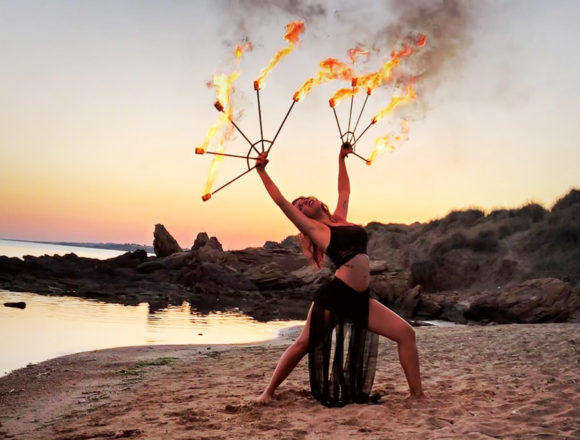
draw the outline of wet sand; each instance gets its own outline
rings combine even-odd
[[[266,385],[280,355],[288,344],[292,335],[260,345],[214,347],[185,345],[133,347],[95,351],[62,357],[18,370],[0,379],[0,438],[73,440],[90,439],[217,439],[230,438],[303,439],[580,439],[580,324],[542,324],[442,328],[424,327],[416,329],[427,401],[407,401],[406,383],[396,356],[396,345],[387,340],[381,340],[379,363],[373,391],[383,396],[377,405],[349,405],[343,408],[324,408],[310,396],[306,358],[279,389],[276,401],[266,407],[252,403]]]

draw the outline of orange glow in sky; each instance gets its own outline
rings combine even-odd
[[[154,224],[163,223],[183,247],[190,247],[201,230],[218,237],[226,249],[260,246],[267,240],[280,240],[296,232],[265,191],[254,171],[203,203],[200,197],[212,157],[193,153],[218,115],[214,107],[215,92],[205,86],[215,72],[233,72],[233,47],[247,36],[254,46],[240,59],[240,73],[233,96],[235,120],[253,142],[260,137],[253,81],[285,42],[280,38],[286,24],[299,18],[284,13],[251,23],[245,35],[235,34],[234,17],[212,3],[147,4],[138,10],[131,3],[54,1],[34,7],[14,1],[0,6],[0,39],[3,43],[0,78],[0,238],[61,241],[152,243]],[[357,153],[367,157],[375,147],[373,139],[398,130],[401,118],[407,118],[411,127],[408,141],[397,144],[394,153],[378,155],[371,168],[354,156],[347,160],[351,183],[350,220],[356,224],[425,221],[446,215],[450,210],[475,206],[485,209],[520,205],[533,200],[548,206],[572,187],[580,187],[580,125],[576,122],[580,95],[580,62],[573,55],[579,36],[580,5],[574,2],[532,3],[514,1],[486,10],[486,25],[475,26],[459,62],[432,78],[427,72],[415,85],[418,97],[373,126],[357,146]],[[315,195],[333,208],[337,199],[337,158],[341,144],[329,99],[338,89],[351,87],[347,80],[318,85],[294,107],[270,154],[269,173],[289,200],[301,195]],[[307,23],[299,47],[273,69],[260,95],[265,137],[272,139],[292,101],[293,94],[318,68],[319,60],[337,57],[348,64],[347,50],[364,41],[365,32],[352,33],[331,14],[326,19]],[[362,128],[397,92],[393,83],[373,90],[361,121]],[[226,158],[217,172],[214,189],[246,169],[244,161]],[[377,2],[365,1],[357,16],[370,29],[381,27]],[[378,70],[382,60],[368,44],[370,55],[357,58],[357,74]],[[246,155],[248,143],[236,133],[227,144],[227,153]],[[348,122],[349,98],[335,108],[343,126]],[[366,96],[363,91],[354,98],[355,115]],[[437,45],[437,35],[427,35],[426,51]],[[389,53],[395,42],[385,40],[383,49]],[[414,62],[415,54],[400,63]]]

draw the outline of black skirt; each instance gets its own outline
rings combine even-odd
[[[310,320],[309,343],[309,370],[312,395],[323,404],[327,406],[342,406],[348,403],[365,403],[378,400],[376,396],[370,396],[376,368],[378,345],[378,336],[368,330],[368,317],[370,293],[368,289],[364,292],[356,292],[337,277],[316,291]]]

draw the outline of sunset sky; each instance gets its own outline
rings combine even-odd
[[[357,45],[371,49],[371,56],[355,65],[363,74],[378,68],[398,42],[394,33],[399,15],[423,4],[438,5],[437,1],[407,1],[404,12],[387,1],[267,2],[254,1],[0,0],[0,238],[63,241],[152,243],[154,224],[163,223],[183,247],[190,247],[199,231],[217,236],[227,250],[261,245],[267,240],[280,240],[296,231],[266,194],[254,171],[204,203],[200,198],[212,157],[193,154],[219,113],[214,108],[215,90],[206,86],[213,73],[235,70],[233,46],[248,37],[255,49],[244,54],[233,100],[237,122],[253,141],[259,138],[256,98],[251,84],[276,51],[284,46],[284,24],[302,18],[307,23],[301,44],[273,70],[261,94],[265,136],[272,138],[290,104],[293,92],[317,70],[318,61],[331,56],[347,61],[346,50]],[[409,119],[410,137],[393,152],[382,154],[371,167],[353,156],[347,160],[352,188],[349,220],[355,223],[428,221],[445,215],[452,209],[514,207],[534,200],[550,207],[559,196],[580,185],[580,103],[578,42],[580,38],[580,1],[490,1],[468,1],[460,10],[426,16],[404,31],[425,32],[428,38],[427,61],[419,58],[408,66],[425,73],[417,85],[417,100],[370,129],[356,149],[365,156],[374,148],[373,139],[392,130],[403,116]],[[269,173],[289,200],[301,195],[315,195],[333,208],[336,203],[337,158],[340,144],[336,122],[327,101],[333,92],[347,83],[336,82],[318,87],[295,106],[270,155]],[[373,113],[388,103],[394,90],[390,85],[370,97],[360,125],[365,127]],[[215,188],[245,169],[242,161],[226,158],[218,174]],[[229,153],[246,154],[248,145],[239,135],[226,145]],[[340,120],[347,124],[348,102],[338,107]],[[355,98],[355,111],[362,103],[363,96]]]

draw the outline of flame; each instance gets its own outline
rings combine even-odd
[[[360,56],[368,56],[370,51],[359,48],[352,48],[347,51],[347,53],[350,59],[352,64],[354,64],[356,58]]]
[[[304,22],[299,20],[290,23],[285,26],[286,34],[285,32],[284,39],[288,42],[288,46],[278,51],[265,68],[263,68],[258,77],[253,84],[257,91],[262,88],[267,77],[271,71],[280,61],[283,58],[292,52],[297,44],[300,42],[299,38],[305,27]]]
[[[346,98],[350,96],[353,96],[359,93],[362,89],[357,88],[356,78],[352,76],[355,72],[351,71],[350,74],[353,88],[342,88],[336,91],[330,99],[329,102],[331,107],[333,108]],[[346,51],[351,61],[351,64],[354,64],[356,57],[361,56],[368,56],[370,51],[359,48],[353,48]]]
[[[245,42],[244,44],[240,45],[236,45],[234,50],[234,54],[236,58],[236,60],[240,60],[243,53],[248,50],[252,50],[253,46],[251,42]]]
[[[427,42],[427,38],[425,34],[420,34],[422,33],[418,34],[417,39],[415,43],[416,47],[423,47],[425,46]]]
[[[214,139],[220,134],[218,141],[218,152],[222,154],[225,150],[225,143],[234,134],[234,128],[230,124],[233,112],[233,106],[231,102],[231,95],[234,83],[241,73],[238,69],[230,74],[221,73],[213,75],[209,87],[215,87],[217,99],[215,106],[220,112],[216,121],[210,128],[202,144],[194,150],[196,154],[204,154]],[[224,156],[216,155],[210,166],[210,168],[203,192],[202,199],[206,202],[211,196],[211,190],[217,176],[217,171]],[[234,53],[238,62],[238,68],[240,58],[244,51],[251,49],[251,43],[247,42],[245,44],[236,46]]]
[[[359,86],[367,89],[367,93],[370,95],[374,89],[393,79],[393,71],[400,63],[402,58],[411,56],[415,52],[415,48],[406,44],[404,44],[401,50],[397,51],[393,50],[391,53],[391,59],[384,63],[378,71],[368,74],[353,78],[352,83],[353,86]],[[420,33],[415,42],[415,47],[419,48],[426,45],[426,36]]]
[[[211,85],[217,88],[216,94],[217,98],[216,107],[221,106],[224,110],[220,114],[217,120],[210,128],[203,142],[196,150],[196,154],[204,154],[207,150],[214,137],[220,132],[221,128],[228,124],[233,110],[229,102],[234,81],[238,78],[239,72],[236,71],[230,75],[224,74],[213,74]]]
[[[329,101],[331,107],[334,107],[347,97],[357,95],[355,94],[359,93],[360,89],[356,88],[343,88],[336,91]]]
[[[396,107],[400,105],[408,102],[417,97],[413,85],[413,81],[407,86],[406,91],[404,95],[396,95],[392,97],[390,103],[384,108],[377,113],[372,119],[372,123],[374,124],[378,122],[393,111]]]
[[[233,109],[230,103],[230,96],[233,89],[233,84],[240,74],[238,70],[229,75],[225,74],[220,74],[214,75],[214,84],[217,88],[217,100],[221,105],[224,109],[223,112],[228,116],[228,120],[230,119]]]
[[[352,69],[344,63],[334,58],[327,58],[319,63],[319,70],[314,76],[306,80],[302,86],[294,93],[293,98],[296,102],[301,100],[311,91],[314,86],[337,79],[346,80],[352,80]]]
[[[375,143],[376,147],[372,152],[367,161],[367,165],[371,165],[377,156],[381,153],[385,151],[389,151],[391,152],[395,150],[394,145],[390,141],[391,139],[389,135],[386,135],[375,139]]]
[[[217,154],[219,155],[215,155],[210,166],[207,179],[202,194],[211,196],[211,191],[214,183],[217,176],[217,171],[219,167],[225,156]],[[218,143],[217,153],[225,153],[225,142],[233,135],[234,131],[233,126],[230,126],[219,140]]]
[[[372,152],[367,161],[367,165],[371,165],[376,158],[379,154],[385,151],[393,152],[395,148],[394,142],[399,142],[404,140],[408,140],[409,134],[409,127],[407,119],[403,118],[401,122],[401,134],[394,137],[393,142],[391,142],[391,136],[387,135],[380,137],[376,138],[374,142],[376,147]]]
[[[387,62],[382,65],[380,69],[376,72],[357,77],[355,80],[357,86],[364,87],[371,91],[386,82],[392,79],[392,71],[400,62],[398,58],[393,58]]]

